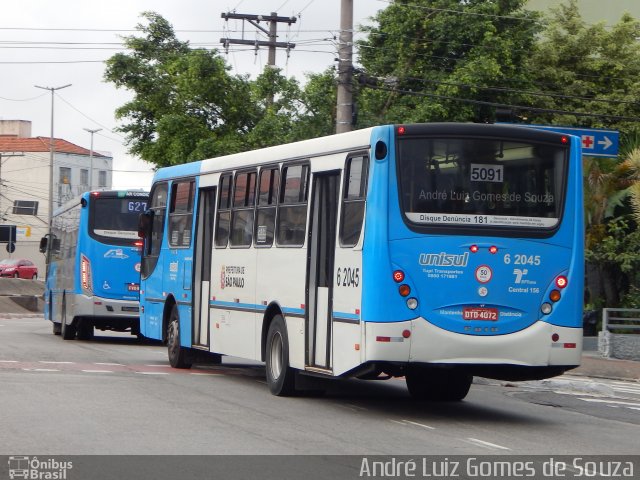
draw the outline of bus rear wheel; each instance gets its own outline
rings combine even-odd
[[[76,327],[72,324],[67,324],[66,305],[66,297],[63,297],[61,312],[61,337],[65,340],[73,340],[76,335]]]
[[[77,327],[77,338],[80,340],[92,340],[94,336],[94,327],[93,323],[90,319],[84,318],[79,320]]]
[[[173,305],[170,315],[167,330],[167,342],[169,363],[173,368],[188,369],[193,365],[192,356],[188,350],[180,345],[180,337],[179,314],[177,305]]]
[[[414,399],[424,401],[459,401],[465,398],[470,388],[473,378],[471,375],[461,372],[416,367],[409,369],[406,375],[406,382],[409,392]]]
[[[266,372],[267,382],[270,389],[271,393],[277,396],[291,396],[295,394],[295,371],[289,365],[288,339],[285,322],[281,315],[276,315],[271,323],[267,334],[266,345]]]

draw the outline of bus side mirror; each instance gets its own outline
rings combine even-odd
[[[154,212],[150,209],[139,215],[138,230],[138,236],[141,238],[146,238],[151,232],[152,223]]]
[[[40,241],[39,247],[39,251],[42,253],[46,253],[48,245],[48,241],[49,239],[47,234],[46,236],[42,237]]]

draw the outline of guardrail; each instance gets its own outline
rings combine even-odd
[[[640,361],[640,309],[630,309],[604,308],[602,315],[602,329],[598,336],[598,350],[605,357]]]
[[[632,334],[635,333],[640,334],[640,309],[604,308],[602,312],[602,331],[608,331],[614,333]]]

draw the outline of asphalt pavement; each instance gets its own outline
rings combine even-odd
[[[584,351],[580,367],[569,371],[568,374],[588,377],[640,381],[640,362],[638,361],[616,359],[603,357],[596,351]],[[22,313],[7,313],[3,312],[2,304],[0,304],[0,319],[20,318],[31,317],[42,318],[42,314],[36,314],[28,312]]]

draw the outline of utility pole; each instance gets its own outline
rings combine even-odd
[[[49,180],[49,202],[48,221],[50,232],[51,234],[53,210],[53,189],[54,167],[54,155],[55,151],[54,130],[54,95],[55,91],[71,86],[71,84],[67,84],[59,87],[46,87],[35,85],[36,88],[47,90],[51,91],[51,121],[50,144]]]
[[[90,151],[90,159],[89,182],[89,191],[93,190],[92,186],[93,184],[93,157],[94,151],[93,146],[94,134],[102,130],[103,129],[91,129],[85,128],[83,129],[91,134]]]
[[[352,86],[352,74],[353,68],[352,64],[353,48],[353,0],[341,0],[341,11],[338,68],[337,104],[336,125],[336,133],[341,133],[353,130],[353,109]]]
[[[239,39],[221,38],[220,41],[227,50],[231,44],[246,45],[254,46],[256,51],[261,47],[269,47],[268,66],[275,66],[275,58],[276,48],[284,48],[288,50],[295,48],[295,44],[288,42],[277,42],[277,23],[286,23],[290,25],[297,22],[297,17],[288,17],[278,16],[276,12],[271,12],[271,15],[240,14],[232,13],[222,13],[220,17],[227,21],[231,19],[235,19],[247,21],[267,36],[269,40],[267,41],[250,40],[244,39],[244,27],[243,30],[243,38]],[[258,24],[262,21],[269,22],[269,31]]]
[[[268,62],[265,68],[270,68],[276,66],[276,48],[285,48],[287,52],[296,47],[294,43],[277,41],[277,23],[287,23],[289,26],[297,21],[297,17],[288,17],[278,16],[276,12],[271,12],[271,15],[240,14],[232,13],[222,13],[220,17],[227,21],[231,19],[241,20],[248,22],[263,33],[268,36],[268,41],[250,40],[244,38],[244,25],[243,28],[243,34],[241,39],[222,38],[220,40],[227,52],[230,45],[234,44],[241,45],[250,45],[255,47],[256,56],[259,47],[268,47]],[[258,24],[263,21],[269,23],[269,31]],[[273,97],[267,100],[269,104],[273,104]]]

